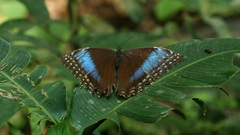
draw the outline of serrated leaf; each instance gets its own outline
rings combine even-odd
[[[30,54],[25,51],[21,51],[14,54],[13,52],[10,57],[8,53],[10,50],[10,45],[5,41],[0,39],[0,48],[4,48],[0,52],[0,65],[1,69],[0,74],[0,88],[1,96],[11,99],[16,100],[24,106],[29,107],[39,108],[41,113],[39,114],[45,114],[46,118],[55,123],[59,123],[66,115],[66,90],[65,86],[62,82],[58,82],[46,85],[46,86],[38,90],[34,90],[40,83],[45,75],[47,71],[47,66],[37,66],[32,72],[28,73],[20,73],[30,60]],[[4,110],[7,111],[9,110]]]

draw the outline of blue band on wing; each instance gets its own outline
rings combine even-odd
[[[134,74],[130,79],[131,82],[136,79],[137,79],[145,73],[147,73],[147,74],[151,72],[152,70],[152,69],[156,68],[159,64],[163,62],[163,58],[164,59],[170,55],[163,50],[164,49],[158,48],[158,49],[152,52],[149,56],[137,70]]]
[[[131,83],[134,79],[141,77],[140,76],[144,74],[143,70],[140,68],[138,68],[138,69],[130,79]]]
[[[99,83],[101,79],[94,63],[91,57],[91,54],[87,51],[89,50],[85,50],[85,49],[79,52],[74,56],[78,61],[83,69],[88,73],[90,73],[94,78],[95,79],[96,79]]]

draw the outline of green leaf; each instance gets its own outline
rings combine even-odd
[[[38,135],[43,131],[45,126],[46,126],[46,120],[44,120],[44,118],[45,116],[35,113],[32,113],[28,115],[31,129],[31,134],[34,135]],[[29,108],[30,113],[31,112],[35,109],[36,110],[35,108]]]
[[[20,51],[16,53],[11,54],[11,56],[8,56],[8,52],[10,51],[10,45],[6,42],[0,38],[0,48],[4,48],[0,50],[0,70],[1,68],[0,75],[0,85],[1,95],[5,95],[3,97],[16,100],[22,104],[23,106],[30,107],[38,108],[40,110],[34,111],[40,114],[45,115],[47,119],[55,123],[59,123],[66,115],[66,90],[65,86],[62,82],[58,82],[46,85],[46,86],[40,89],[36,90],[35,89],[40,83],[45,75],[47,71],[47,66],[37,66],[32,72],[28,73],[20,73],[30,60],[30,54],[25,51]]]
[[[240,39],[229,39],[209,39],[202,41],[195,40],[183,42],[169,47],[168,48],[176,51],[181,53],[184,57],[184,62],[180,63],[176,68],[170,69],[171,73],[166,74],[156,81],[162,84],[186,87],[210,87],[213,85],[218,85],[226,81],[239,71],[239,68],[233,65],[232,61],[234,53],[240,52],[240,48],[239,43],[240,43]],[[211,52],[207,54],[206,50]]]
[[[96,123],[101,120],[107,118],[112,120],[118,124],[118,118],[115,112],[112,111],[113,108],[122,102],[119,100],[125,100],[121,98],[119,98],[119,99],[114,96],[108,97],[110,98],[105,97],[101,98],[101,100],[95,96],[96,97],[92,97],[86,90],[78,88],[74,89],[75,94],[73,95],[70,116],[70,120],[73,125],[76,129],[77,132],[82,134],[85,128]]]
[[[240,39],[206,39],[208,40],[200,41],[196,40],[183,42],[172,46],[167,47],[184,55],[185,60],[158,79],[156,81],[152,86],[148,87],[141,93],[128,99],[124,99],[118,96],[114,93],[109,97],[104,96],[100,98],[93,96],[85,90],[77,87],[74,91],[70,113],[70,120],[76,130],[79,134],[83,133],[84,129],[104,119],[113,119],[108,116],[114,112],[114,118],[117,119],[117,113],[119,113],[130,118],[145,122],[155,122],[166,116],[170,110],[174,109],[162,105],[154,99],[158,99],[170,101],[174,101],[190,99],[192,97],[177,91],[177,87],[185,88],[194,87],[210,87],[218,85],[224,82],[233,76],[240,69],[232,64],[233,53],[240,52]],[[204,108],[204,104],[199,98],[193,98],[199,100],[200,106]]]
[[[156,99],[172,101],[179,101],[189,99],[192,97],[181,92],[177,91],[173,88],[168,87],[160,84],[155,84],[150,87],[150,89],[147,89],[142,92],[143,93],[147,95]]]
[[[185,120],[186,120],[186,118],[185,114],[181,111],[177,109],[173,109],[172,111]]]
[[[153,122],[158,120],[166,116],[167,112],[168,111],[173,109],[169,108],[162,105],[152,99],[151,99],[146,96],[138,95],[133,98],[126,100],[125,99],[114,94],[112,96],[108,97],[103,97],[99,98],[96,96],[93,97],[90,93],[83,89],[77,88],[74,90],[75,94],[73,96],[72,102],[72,106],[70,112],[70,118],[71,122],[76,129],[76,131],[81,135],[84,130],[84,129],[91,125],[92,125],[103,119],[110,119],[119,124],[118,120],[117,113],[120,113],[124,115],[132,118],[138,120],[146,122]]]
[[[237,74],[228,81],[223,84],[223,87],[228,88],[230,88],[236,90],[238,92],[240,92],[240,84],[239,86],[240,78],[240,72],[237,73]]]
[[[9,52],[10,50],[10,46],[6,41],[1,38],[0,39],[0,43],[1,47],[0,45],[1,48],[0,53],[1,51],[0,56],[0,62],[2,62]],[[1,70],[3,70],[2,68]]]
[[[169,113],[167,112],[171,110],[174,108],[171,108],[164,106],[160,104],[156,101],[149,97],[144,95],[145,94],[137,94],[139,95],[135,96],[134,97],[124,101],[123,102],[120,106],[119,105],[116,111],[126,116],[137,120],[140,121],[151,123],[155,122],[166,116]]]
[[[49,23],[50,21],[50,19],[47,8],[46,7],[44,0],[18,0],[21,2],[26,6],[29,12],[35,21],[37,21],[37,23],[41,24],[45,24],[45,25]]]
[[[204,116],[205,115],[207,111],[205,104],[201,99],[197,98],[192,98],[192,100],[196,102],[202,109],[203,111]]]
[[[50,128],[46,134],[47,135],[74,135],[73,131],[71,130],[69,120],[67,119],[58,124],[53,126],[53,127]]]

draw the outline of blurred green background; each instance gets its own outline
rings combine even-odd
[[[134,37],[122,45],[122,49],[126,49],[144,46],[164,46],[192,39],[198,39],[202,40],[207,38],[240,37],[240,0],[44,0],[0,0],[0,36],[12,44],[15,51],[20,50],[29,50],[32,55],[32,60],[25,70],[30,71],[37,65],[45,65],[49,66],[49,71],[45,80],[42,85],[65,78],[74,78],[69,71],[60,64],[59,59],[61,56],[75,49],[88,46],[93,47],[104,47],[116,49],[118,45],[132,37]],[[201,134],[240,134],[240,72],[227,82],[221,85],[229,93],[229,97],[219,90],[213,89],[184,89],[185,93],[192,95],[203,100],[208,108],[205,117],[197,104],[191,101],[164,103],[169,106],[173,106],[184,112],[187,117],[187,121],[174,114],[171,114],[157,123],[149,124],[136,121],[123,116],[121,118],[121,134],[158,135]],[[3,125],[0,129],[0,135],[11,134],[25,134],[29,133],[30,128],[28,116],[28,110],[25,108],[12,117],[8,124]],[[108,120],[98,128],[95,134],[116,134],[118,131],[117,125]],[[73,88],[78,85],[78,80],[73,81],[64,80],[68,90],[69,100],[71,96]],[[234,56],[233,63],[240,68],[240,53]],[[47,131],[42,131],[36,134],[43,134]],[[48,130],[47,126],[44,130]]]

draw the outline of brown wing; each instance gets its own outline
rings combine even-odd
[[[61,61],[64,65],[70,69],[75,76],[81,80],[81,85],[85,87],[86,89],[90,89],[90,91],[93,95],[93,93],[96,88],[99,98],[101,94],[107,92],[107,95],[110,95],[112,93],[114,84],[115,82],[115,77],[116,73],[114,64],[114,55],[115,51],[109,49],[99,48],[86,48],[82,49],[76,50],[62,57]]]
[[[171,68],[181,61],[183,61],[183,56],[178,53],[175,52],[165,48],[161,48],[156,47],[152,48],[138,48],[124,51],[121,60],[120,65],[117,76],[117,86],[118,94],[123,97],[128,98],[132,95],[135,95],[141,91],[145,89],[145,85],[149,85],[153,83],[154,82],[156,78],[158,78],[163,74],[170,68]]]

